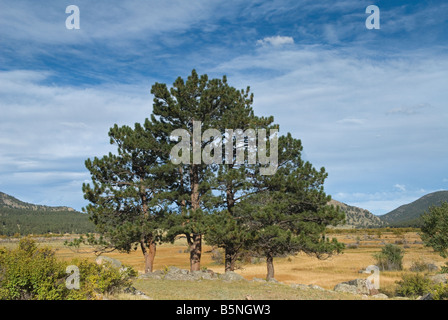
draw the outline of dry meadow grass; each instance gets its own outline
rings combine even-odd
[[[380,251],[382,246],[387,243],[397,243],[405,249],[403,263],[404,271],[384,271],[380,273],[380,291],[387,293],[393,292],[397,281],[401,279],[402,275],[409,272],[410,266],[417,261],[424,261],[441,267],[446,261],[429,248],[423,246],[417,232],[409,232],[399,235],[389,232],[383,232],[380,237],[375,234],[368,234],[364,230],[357,233],[346,233],[330,235],[347,244],[359,243],[355,248],[346,248],[343,254],[333,256],[325,260],[320,260],[315,257],[302,254],[274,259],[275,271],[275,278],[286,284],[314,284],[327,289],[333,289],[335,285],[341,282],[359,278],[367,278],[367,274],[359,272],[368,266],[376,263],[373,254]],[[258,284],[252,282],[244,284],[245,289],[235,284],[230,285],[224,284],[218,287],[211,281],[204,281],[201,288],[202,294],[198,291],[197,296],[182,296],[182,292],[193,292],[181,290],[180,286],[190,286],[195,285],[187,281],[182,284],[165,281],[163,284],[153,280],[151,284],[140,282],[140,288],[157,294],[154,298],[167,299],[193,299],[206,296],[220,299],[224,297],[231,299],[244,298],[244,292],[251,292],[252,296],[268,299],[302,299],[313,296],[309,294],[305,297],[294,291],[289,292],[289,286],[282,286],[286,291],[279,295],[280,289],[273,286],[269,291],[265,288],[257,289]],[[154,266],[155,270],[163,269],[169,266],[174,266],[185,269],[189,269],[189,256],[185,239],[180,239],[171,244],[163,244],[158,246]],[[63,245],[64,240],[56,238],[44,241],[42,238],[38,240],[41,246],[48,246],[54,249],[58,257],[65,260],[69,260],[76,257],[95,260],[95,255],[91,252],[91,248],[83,247],[78,251],[74,251]],[[129,265],[141,272],[144,267],[143,257],[139,249],[130,253],[111,252],[105,255],[119,260],[124,264]],[[255,278],[265,278],[266,268],[264,262],[241,264],[236,271],[249,281]],[[222,274],[224,270],[223,265],[218,265],[212,260],[211,247],[204,244],[201,266]],[[16,243],[0,243],[0,246],[13,247]],[[327,298],[336,299],[341,297],[328,295]],[[323,300],[324,296],[311,298]]]

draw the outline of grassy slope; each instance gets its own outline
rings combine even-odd
[[[418,226],[420,223],[418,218],[426,211],[432,206],[438,206],[444,201],[448,201],[448,191],[439,191],[424,196],[411,203],[402,206],[384,215],[380,216],[381,220],[393,226]]]

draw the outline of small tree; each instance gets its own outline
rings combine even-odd
[[[239,209],[241,211],[240,215],[254,232],[256,237],[249,248],[265,256],[267,265],[267,280],[274,278],[274,266],[273,259],[277,256],[302,252],[324,259],[336,253],[340,253],[345,246],[334,239],[330,240],[326,237],[325,232],[327,226],[340,224],[344,219],[344,214],[333,206],[326,206],[331,198],[324,193],[323,184],[327,174],[323,168],[316,170],[311,164],[301,159],[302,146],[300,140],[294,139],[289,133],[285,136],[280,136],[278,143],[278,168],[275,174],[266,176],[258,175],[255,186],[259,191],[244,201]]]
[[[423,224],[421,228],[421,233],[420,235],[425,246],[431,247],[437,252],[444,258],[448,258],[448,202],[444,202],[439,206],[434,206],[429,209],[429,211],[424,213],[421,217],[423,221]]]
[[[381,252],[374,254],[374,258],[377,259],[376,264],[380,270],[390,270],[388,271],[397,270],[402,270],[403,268],[402,262],[404,254],[404,250],[400,247],[396,245],[392,244],[387,244],[382,248]]]

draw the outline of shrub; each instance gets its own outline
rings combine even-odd
[[[448,273],[448,262],[446,262],[444,266],[440,266],[440,269],[438,273],[439,273],[443,274]]]
[[[380,270],[403,270],[402,262],[404,254],[404,250],[398,246],[391,244],[387,244],[382,248],[381,252],[374,254],[374,258],[377,260],[376,264]]]
[[[426,272],[426,271],[430,272],[438,270],[436,265],[432,263],[428,263],[422,260],[418,260],[413,262],[410,268],[411,271],[416,272]]]
[[[432,281],[421,274],[417,272],[417,274],[406,274],[402,276],[402,280],[397,282],[398,286],[396,290],[396,294],[400,296],[411,297],[421,296],[431,291]]]
[[[346,248],[349,249],[358,249],[359,247],[359,243],[350,243],[348,244],[347,244]]]
[[[448,284],[443,283],[439,283],[441,284],[434,285],[430,292],[434,300],[448,300]]]
[[[101,266],[87,260],[66,262],[59,261],[55,258],[54,251],[47,248],[38,248],[35,242],[29,238],[22,238],[15,250],[0,249],[0,299],[5,300],[55,300],[94,299],[99,294],[113,293],[130,284],[130,279],[137,274],[132,268],[119,269],[107,264]],[[80,274],[80,290],[68,290],[65,282],[68,276],[65,269],[69,264],[78,266]]]

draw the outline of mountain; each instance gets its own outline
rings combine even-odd
[[[413,226],[420,226],[421,223],[419,219],[422,214],[427,211],[432,206],[439,206],[442,202],[447,201],[448,203],[448,191],[439,191],[437,192],[431,193],[424,196],[409,204],[403,205],[388,213],[381,216],[379,216],[382,221],[392,226],[402,227]]]
[[[358,207],[348,205],[344,203],[335,200],[331,200],[329,203],[330,205],[339,206],[341,210],[345,213],[346,217],[346,224],[340,227],[364,228],[385,227],[386,223],[381,220],[376,216],[369,211]]]
[[[0,209],[5,208],[15,209],[19,209],[33,211],[62,211],[75,212],[75,209],[68,207],[62,206],[58,206],[54,207],[42,205],[37,205],[21,201],[10,195],[0,192]]]
[[[26,235],[31,234],[62,233],[83,233],[94,232],[94,225],[89,219],[88,215],[78,212],[72,208],[64,206],[49,206],[32,204],[21,201],[10,195],[0,192],[0,235],[11,236],[15,234]]]

